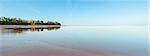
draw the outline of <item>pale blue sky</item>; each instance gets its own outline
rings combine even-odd
[[[57,21],[62,23],[64,25],[140,25],[147,24],[148,16],[148,2],[145,0],[0,0],[0,16],[13,17],[18,17],[26,19],[31,19],[48,20]]]

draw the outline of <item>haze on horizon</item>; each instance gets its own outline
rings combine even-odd
[[[64,25],[146,25],[148,20],[148,1],[146,0],[0,0],[0,16],[11,17],[17,17],[26,19],[30,19],[47,20],[57,21],[63,24]]]

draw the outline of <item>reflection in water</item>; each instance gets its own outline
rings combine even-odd
[[[35,28],[29,29],[9,29],[11,30],[5,29],[5,33],[6,31],[11,32],[15,32],[15,33],[19,31],[19,32],[21,31],[26,33],[16,34],[9,33],[11,34],[0,35],[0,56],[148,56],[148,51],[147,30],[147,26],[143,27],[145,26],[95,26],[97,27],[89,26],[64,26],[60,29],[58,28],[60,30],[55,31],[48,31],[48,28],[44,28],[34,29]],[[53,28],[49,28],[49,30],[56,30],[57,28]],[[26,31],[28,31],[28,32],[24,32]],[[30,32],[33,31],[35,32]],[[41,32],[38,32],[39,31]]]
[[[38,31],[38,32],[46,30],[50,31],[59,29],[61,27],[43,27],[39,28],[4,28],[3,31],[2,29],[0,33],[7,33],[5,34],[10,33],[18,33],[29,32],[27,31],[33,32]]]

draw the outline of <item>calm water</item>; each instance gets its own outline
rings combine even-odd
[[[146,26],[62,26],[61,28],[47,29],[15,29],[17,30],[11,29],[1,29],[0,32],[0,56],[148,56],[148,31]]]

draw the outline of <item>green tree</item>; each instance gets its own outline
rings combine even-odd
[[[20,18],[19,17],[18,22],[22,22],[24,21]]]
[[[15,20],[17,20],[16,16],[15,18],[12,18],[12,22],[18,22]]]

